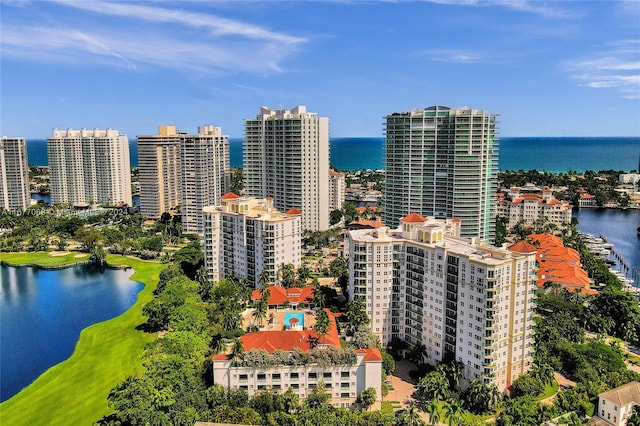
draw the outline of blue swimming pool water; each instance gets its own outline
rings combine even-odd
[[[294,318],[298,319],[300,326],[304,328],[304,313],[300,312],[288,312],[284,314],[284,325],[288,327],[290,326],[290,321],[293,317]]]

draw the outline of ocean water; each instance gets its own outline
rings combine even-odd
[[[640,159],[640,137],[513,137],[501,139],[499,147],[499,170],[546,170],[550,172],[564,172],[570,169],[579,172],[587,170],[638,170]],[[330,142],[330,163],[339,170],[382,169],[383,165],[383,138],[332,138]],[[28,162],[35,165],[47,165],[46,140],[27,140]],[[232,167],[242,167],[242,138],[230,138],[230,163]],[[138,163],[137,144],[133,139],[130,144],[131,165],[135,167]]]

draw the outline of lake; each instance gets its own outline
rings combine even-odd
[[[105,270],[86,265],[71,267],[59,270],[44,270],[31,267],[11,267],[0,264],[0,335],[2,339],[0,347],[0,401],[4,401],[17,393],[49,368],[68,358],[72,354],[80,335],[81,330],[93,324],[113,318],[128,310],[135,302],[143,284],[129,279],[134,270]]]

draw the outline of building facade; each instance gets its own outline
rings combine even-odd
[[[536,285],[535,247],[526,243],[507,249],[484,244],[477,238],[468,239],[459,237],[461,225],[458,219],[442,221],[413,213],[401,219],[400,227],[394,231],[386,227],[349,231],[346,239],[349,258],[349,293],[351,298],[358,298],[364,302],[371,320],[372,331],[385,346],[394,337],[400,338],[412,346],[423,343],[427,352],[427,360],[432,363],[443,361],[450,357],[464,364],[467,380],[481,379],[486,383],[495,383],[502,392],[519,376],[529,371],[533,354],[533,314]]]
[[[412,212],[441,219],[458,217],[463,220],[460,231],[462,237],[479,237],[487,241],[493,241],[495,234],[495,195],[497,188],[498,158],[497,122],[496,116],[485,111],[466,108],[453,108],[433,106],[425,109],[392,114],[385,117],[386,139],[384,150],[386,177],[383,193],[383,222],[394,228],[400,218]]]
[[[329,172],[329,212],[342,209],[344,203],[345,197],[345,190],[346,186],[345,179],[345,173],[340,172],[330,169]]]
[[[16,138],[3,136],[0,140],[0,207],[7,210],[14,211],[22,211],[29,207],[30,203],[29,172],[26,144],[25,138]]]
[[[526,186],[522,188],[515,187],[510,188],[506,193],[499,193],[497,201],[497,215],[507,219],[507,229],[513,229],[517,224],[522,222],[526,226],[532,226],[538,221],[542,221],[549,225],[553,225],[556,229],[564,229],[571,223],[572,213],[572,205],[567,201],[561,201],[555,198],[551,189],[542,189],[531,186]]]
[[[138,136],[139,166],[139,173],[141,196],[141,212],[145,217],[158,218],[162,213],[171,211],[180,206],[183,232],[203,235],[204,226],[202,209],[207,206],[220,204],[220,198],[228,189],[230,177],[230,165],[228,136],[222,134],[222,128],[215,126],[199,126],[197,134],[191,135],[183,131],[177,131],[175,126],[160,126],[157,135],[147,136]]]
[[[69,203],[74,204],[94,204],[112,205],[123,204],[132,205],[131,175],[128,137],[114,129],[96,129],[64,130],[54,129],[52,135],[47,140],[47,151],[50,177],[51,199],[53,204]]]
[[[245,135],[243,156],[245,185],[248,196],[261,198],[270,196],[274,198],[275,208],[283,212],[295,207],[302,212],[302,228],[308,230],[327,230],[329,225],[329,121],[327,117],[320,117],[315,113],[309,113],[304,106],[298,106],[290,110],[274,110],[263,106],[255,119],[245,119]]]
[[[602,393],[598,394],[598,406],[596,412],[596,416],[603,420],[608,424],[616,426],[625,426],[633,413],[633,407],[640,404],[640,382],[634,381]]]
[[[330,395],[331,404],[340,407],[350,407],[355,404],[361,391],[372,387],[376,392],[376,408],[382,399],[381,385],[382,379],[382,356],[378,348],[356,349],[341,348],[335,318],[336,314],[325,309],[329,318],[329,325],[326,336],[318,336],[314,330],[291,328],[287,330],[251,332],[240,337],[245,354],[241,361],[235,360],[228,354],[212,355],[213,382],[229,388],[245,390],[251,398],[257,392],[270,389],[283,392],[290,388],[303,400],[319,385]],[[265,358],[276,358],[280,361],[268,367],[264,366]],[[263,361],[257,366],[251,362],[254,353]],[[287,358],[291,361],[295,358],[295,362],[286,362]],[[314,361],[321,357],[322,362]]]
[[[175,126],[160,126],[157,135],[143,136],[137,136],[140,192],[140,211],[143,216],[151,218],[159,218],[162,213],[169,212],[175,209],[181,203],[180,172],[180,141],[184,134],[177,132]]]
[[[221,198],[228,190],[230,178],[230,165],[228,136],[222,134],[222,128],[214,126],[199,126],[197,135],[182,137],[180,148],[180,159],[181,209],[183,232],[203,235],[204,230],[203,207],[220,204]]]
[[[300,210],[292,209],[283,214],[274,208],[272,198],[256,199],[252,197],[241,197],[231,192],[221,197],[221,206],[211,206],[203,208],[205,229],[204,238],[205,265],[209,278],[215,282],[232,273],[239,278],[245,278],[256,287],[260,286],[261,273],[265,270],[270,283],[276,283],[279,269],[282,264],[293,264],[295,268],[301,267],[302,251],[301,236],[302,230]]]

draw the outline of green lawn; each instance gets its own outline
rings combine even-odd
[[[142,314],[142,307],[152,299],[152,293],[157,284],[159,273],[166,266],[156,262],[147,262],[126,257],[109,255],[106,261],[112,264],[126,264],[136,269],[132,279],[147,284],[139,294],[137,301],[127,312],[115,318],[89,327],[82,331],[74,352],[70,358],[46,371],[34,382],[15,396],[0,405],[0,425],[24,425],[45,424],[68,425],[90,425],[112,411],[107,405],[106,397],[113,386],[130,375],[139,375],[143,369],[141,356],[144,345],[156,337],[136,330],[135,327],[147,321]],[[2,253],[0,259],[16,264],[20,258],[24,263],[30,263],[55,264],[58,258],[48,259],[41,253],[34,253],[31,257],[21,254],[9,255]]]
[[[546,384],[543,393],[536,398],[538,400],[542,400],[550,397],[554,395],[558,392],[559,388],[558,382],[554,380],[551,384]]]
[[[34,264],[46,267],[70,265],[76,263],[85,261],[88,259],[89,255],[85,253],[72,252],[59,256],[53,256],[46,252],[21,252],[19,253],[0,253],[0,261],[5,261],[11,264],[19,265],[30,264]]]

